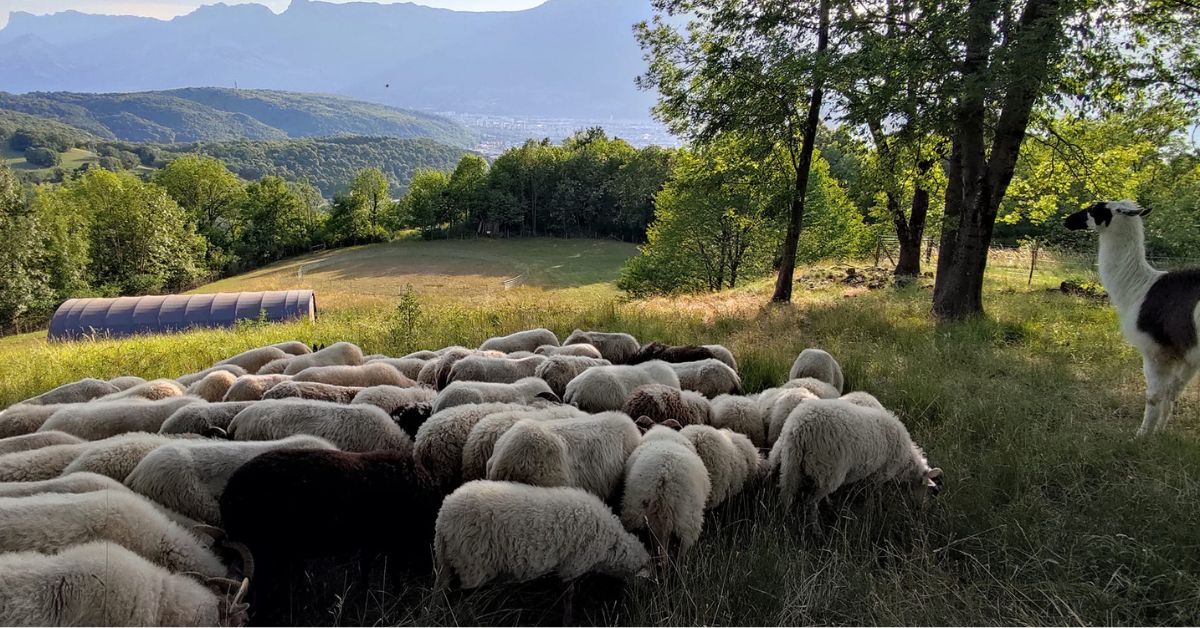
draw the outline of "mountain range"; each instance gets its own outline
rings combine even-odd
[[[401,107],[431,111],[602,119],[647,119],[654,95],[638,90],[633,81],[646,67],[632,32],[633,24],[650,16],[650,0],[551,0],[530,10],[503,12],[459,12],[411,4],[343,3],[294,0],[280,15],[259,4],[210,5],[171,20],[65,12],[42,16],[15,11],[0,35],[0,86],[9,91],[124,92],[214,86],[330,93]]]

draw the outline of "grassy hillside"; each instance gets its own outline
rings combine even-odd
[[[938,327],[929,321],[929,285],[871,290],[828,279],[839,272],[802,271],[796,304],[769,307],[770,280],[723,293],[686,298],[622,301],[610,286],[621,245],[590,242],[466,242],[402,243],[313,256],[209,286],[209,290],[315,285],[324,315],[314,324],[246,325],[234,330],[54,345],[27,337],[0,341],[0,405],[84,376],[176,376],[246,348],[293,337],[312,342],[355,341],[369,352],[394,354],[452,344],[474,345],[490,335],[543,325],[562,335],[577,327],[627,331],[646,341],[723,343],[735,352],[748,392],[782,382],[795,355],[806,346],[823,346],[842,361],[850,388],[871,391],[898,414],[948,477],[945,493],[927,512],[913,512],[898,502],[841,501],[839,525],[824,541],[800,535],[796,515],[785,511],[770,488],[753,491],[706,517],[704,536],[688,557],[652,581],[639,579],[614,592],[589,581],[574,606],[578,622],[603,625],[786,624],[1195,624],[1200,622],[1200,555],[1193,524],[1200,517],[1200,402],[1194,389],[1185,396],[1166,435],[1132,440],[1141,412],[1142,379],[1137,354],[1120,340],[1109,305],[1048,290],[1062,277],[1041,274],[1030,288],[1018,275],[989,274],[986,321]],[[375,573],[370,598],[363,599],[352,563],[313,566],[311,578],[295,577],[293,622],[325,624],[557,624],[562,618],[562,590],[549,583],[492,586],[469,592],[439,592],[424,574],[396,584]],[[420,296],[420,314],[410,327],[394,314],[395,293],[402,283],[412,283]],[[497,280],[527,268],[532,285],[504,291]],[[290,279],[300,264],[311,265],[303,281]]]

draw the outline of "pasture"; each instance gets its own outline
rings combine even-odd
[[[1065,276],[1043,275],[1031,286],[1011,272],[989,275],[986,320],[940,327],[930,322],[928,285],[870,290],[837,282],[838,268],[803,269],[794,306],[769,306],[770,280],[712,295],[625,301],[611,284],[631,245],[597,240],[399,242],[310,255],[206,286],[202,291],[315,288],[322,314],[317,323],[243,324],[232,330],[201,331],[169,336],[47,344],[38,333],[0,341],[0,407],[83,376],[178,376],[248,348],[293,338],[316,344],[351,340],[368,352],[393,355],[454,344],[474,346],[489,336],[542,325],[565,337],[574,327],[630,332],[644,342],[723,343],[736,354],[748,393],[782,382],[795,355],[806,346],[822,347],[840,359],[850,390],[867,390],[899,415],[946,476],[946,491],[925,513],[843,499],[838,526],[824,541],[799,535],[797,516],[784,511],[769,488],[748,493],[709,515],[699,544],[655,581],[637,579],[617,590],[605,583],[583,583],[575,619],[588,624],[1195,624],[1200,622],[1200,549],[1194,526],[1200,519],[1200,404],[1194,389],[1184,396],[1173,423],[1163,435],[1134,441],[1143,389],[1139,358],[1118,336],[1115,313],[1105,303],[1046,289]],[[362,591],[350,564],[321,564],[293,579],[292,624],[555,624],[562,620],[562,590],[547,583],[492,586],[469,592],[436,592],[431,576],[384,583],[380,569]],[[523,274],[525,285],[506,290],[499,281]],[[396,308],[409,284],[415,297]]]

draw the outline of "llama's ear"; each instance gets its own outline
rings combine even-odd
[[[1139,214],[1140,216],[1144,217],[1150,214],[1152,210],[1151,208],[1143,208]]]

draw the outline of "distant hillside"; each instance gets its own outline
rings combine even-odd
[[[17,94],[0,92],[0,114],[5,110],[34,115],[75,127],[102,139],[156,143],[203,142],[249,139],[270,140],[345,135],[365,135],[408,139],[425,138],[453,146],[468,147],[474,144],[473,133],[457,123],[438,116],[334,96],[260,90],[238,90],[218,88],[185,88],[172,91],[92,94],[64,92]]]

